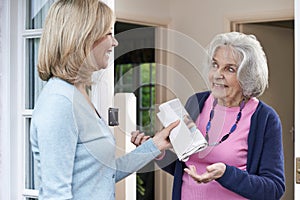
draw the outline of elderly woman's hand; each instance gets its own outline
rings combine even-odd
[[[194,165],[190,165],[189,168],[185,168],[184,171],[190,175],[197,183],[207,183],[214,180],[219,178],[222,177],[226,169],[226,165],[223,163],[217,163],[207,166],[206,171],[206,172],[202,174],[198,174]]]
[[[176,127],[179,123],[180,121],[178,120],[172,123],[167,127],[158,132],[154,135],[153,140],[154,144],[156,145],[159,150],[164,150],[169,148],[172,146],[169,139],[169,135],[172,129]],[[150,136],[146,136],[143,132],[137,131],[135,131],[131,133],[131,141],[134,145],[138,146],[150,138]]]
[[[132,143],[137,146],[141,145],[144,142],[150,138],[150,136],[147,136],[143,133],[145,132],[140,132],[138,129],[137,131],[133,131],[131,134],[131,143]]]

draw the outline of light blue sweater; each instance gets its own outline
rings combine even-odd
[[[161,153],[151,139],[130,153],[118,159],[115,158],[115,141],[113,136],[105,122],[97,116],[96,112],[91,108],[81,93],[72,85],[58,78],[51,78],[45,86],[35,106],[31,123],[31,141],[33,153],[37,162],[38,176],[40,184],[39,195],[39,200],[63,200],[67,199],[78,200],[111,200],[115,199],[115,182],[119,181],[142,167]]]

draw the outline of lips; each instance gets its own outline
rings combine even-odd
[[[110,56],[110,55],[112,51],[113,50],[108,50],[105,54],[107,55],[105,56]]]
[[[108,57],[109,57],[112,51],[110,50],[108,51],[104,54]]]
[[[213,83],[214,88],[215,87],[222,88],[229,87],[227,85],[219,83]]]

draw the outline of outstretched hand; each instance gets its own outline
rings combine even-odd
[[[177,126],[179,124],[180,120],[178,120],[172,123],[168,126],[155,134],[153,138],[153,141],[155,145],[156,145],[159,150],[163,150],[171,148],[172,146],[170,142],[169,137],[171,130]]]
[[[214,180],[219,178],[222,177],[225,172],[226,168],[226,165],[223,163],[217,163],[207,166],[206,171],[206,172],[202,174],[198,174],[194,165],[190,165],[189,168],[185,168],[184,171],[190,175],[197,183],[207,183]]]

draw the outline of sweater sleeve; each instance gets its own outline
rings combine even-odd
[[[176,164],[176,160],[178,159],[176,154],[174,152],[170,150],[166,150],[166,152],[163,158],[164,159],[156,160],[156,164],[162,169],[168,173],[174,176]]]
[[[72,104],[67,98],[59,95],[53,95],[48,97],[38,109],[33,117],[31,132],[32,148],[35,153],[35,156],[39,162],[41,181],[41,191],[43,199],[55,199],[59,200],[72,198],[72,179],[74,160],[77,142],[77,131],[73,117]]]
[[[278,116],[274,112],[270,112],[264,118],[260,117],[257,121],[251,123],[260,124],[251,129],[250,128],[249,138],[251,137],[250,134],[255,135],[255,138],[249,142],[249,150],[248,154],[253,154],[253,156],[248,156],[247,167],[247,171],[244,171],[232,166],[226,166],[226,170],[223,176],[217,180],[221,185],[228,189],[249,199],[262,200],[277,200],[282,196],[285,190],[284,175],[284,163],[281,128],[281,123]]]
[[[154,144],[152,139],[149,139],[141,145],[131,152],[123,156],[118,158],[116,161],[117,172],[116,175],[116,182],[117,182],[126,177],[132,173],[140,169],[152,160],[162,152],[160,151]]]

